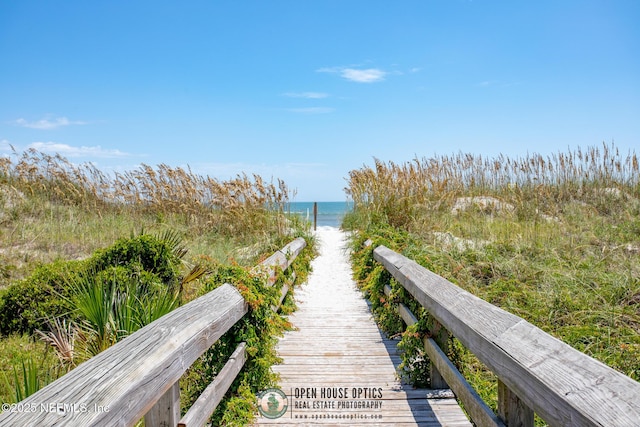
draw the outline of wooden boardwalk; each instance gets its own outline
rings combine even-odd
[[[396,366],[400,363],[395,341],[385,339],[373,320],[368,306],[353,281],[344,242],[344,235],[338,229],[322,228],[318,231],[320,255],[313,263],[313,271],[307,284],[295,290],[298,310],[289,317],[296,330],[287,332],[276,348],[284,363],[273,368],[281,374],[280,388],[287,396],[288,410],[278,418],[269,418],[259,415],[257,425],[359,425],[436,426],[472,426],[454,398],[427,398],[430,390],[417,390],[402,384],[396,379]]]

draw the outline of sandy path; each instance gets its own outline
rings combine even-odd
[[[352,278],[345,233],[334,227],[319,227],[316,233],[319,243],[319,256],[311,262],[313,270],[307,283],[295,289],[295,297],[299,309],[288,318],[296,329],[285,333],[277,345],[277,350],[284,362],[273,369],[281,374],[280,389],[288,397],[288,411],[276,419],[259,417],[258,425],[354,425],[443,426],[470,426],[454,399],[434,401],[426,400],[426,390],[415,390],[399,383],[396,377],[396,366],[400,362],[395,342],[384,338],[374,321],[368,306]]]

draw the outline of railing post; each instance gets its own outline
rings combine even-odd
[[[175,427],[180,419],[180,390],[179,381],[173,384],[166,393],[162,396],[145,416],[145,426],[150,427]]]
[[[498,380],[498,415],[508,427],[534,427],[534,411],[530,408],[514,393],[505,385],[502,381]]]
[[[438,322],[434,320],[433,337],[432,337],[436,342],[444,354],[448,354],[449,340],[449,332],[444,328]],[[445,380],[432,361],[430,364],[430,369],[431,389],[446,389],[450,388]]]
[[[314,202],[313,208],[314,222],[314,231],[316,231],[317,227],[317,221],[318,209],[317,202]]]

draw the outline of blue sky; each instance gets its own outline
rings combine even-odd
[[[373,158],[403,162],[418,157],[466,152],[491,156],[501,153],[515,157],[534,152],[544,154],[613,142],[623,151],[640,149],[640,2],[635,0],[542,0],[536,1],[430,0],[384,1],[375,0],[147,1],[57,1],[3,0],[0,4],[0,155],[33,147],[43,152],[60,153],[75,163],[93,162],[103,170],[131,170],[141,164],[189,167],[195,172],[225,180],[242,171],[285,180],[297,193],[295,201],[343,200],[348,171],[372,164]]]

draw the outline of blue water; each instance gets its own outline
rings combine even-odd
[[[343,218],[346,212],[352,210],[353,206],[353,202],[317,202],[318,206],[317,227],[323,226],[340,227]],[[313,208],[314,202],[291,202],[289,205],[289,209],[290,213],[294,213],[299,215],[308,220],[313,226]]]

